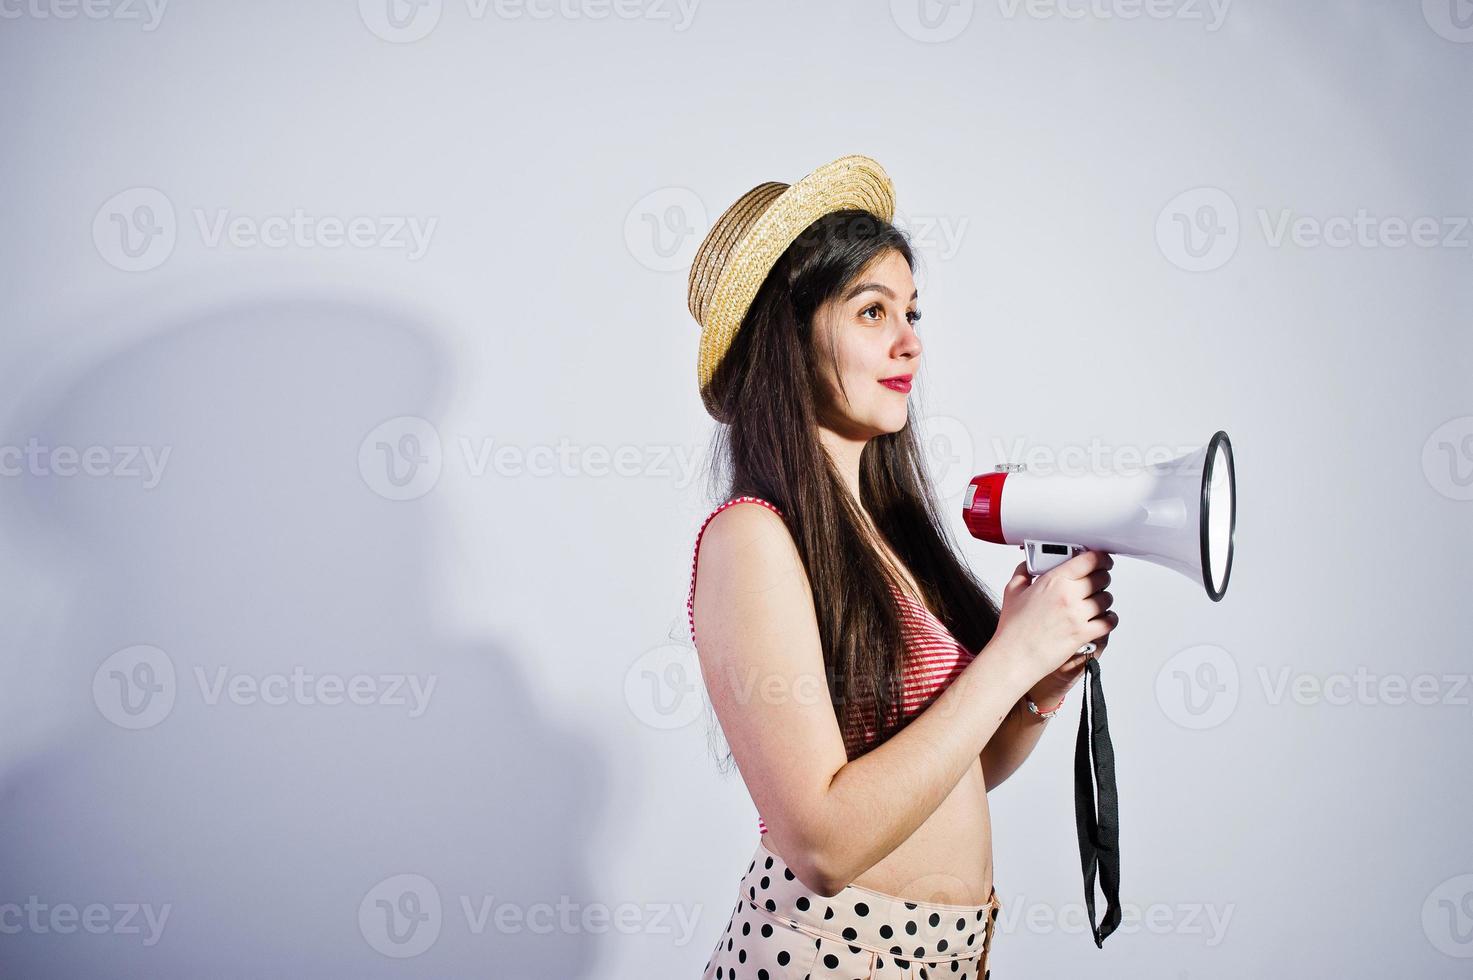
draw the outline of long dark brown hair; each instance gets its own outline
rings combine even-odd
[[[863,530],[868,524],[818,437],[818,411],[823,397],[820,357],[837,366],[835,353],[815,341],[815,311],[854,282],[871,263],[894,249],[915,271],[916,258],[904,232],[867,211],[834,211],[814,222],[789,246],[768,274],[712,380],[709,395],[725,420],[714,435],[709,489],[719,501],[752,494],[781,508],[812,586],[828,686],[840,723],[873,728],[875,741],[850,753],[850,758],[887,741],[910,721],[899,713],[904,645],[902,621],[889,586],[905,589]],[[860,499],[879,533],[916,580],[923,600],[962,644],[975,653],[992,638],[998,622],[998,605],[956,554],[954,542],[946,530],[924,462],[913,406],[904,428],[869,439],[860,462]]]

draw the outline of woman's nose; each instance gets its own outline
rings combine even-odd
[[[922,351],[923,346],[918,333],[913,326],[907,324],[899,341],[897,353],[901,356],[913,359],[918,358]]]

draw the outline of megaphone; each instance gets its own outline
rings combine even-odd
[[[1024,463],[1006,463],[973,478],[963,498],[963,519],[973,537],[1024,548],[1029,573],[1036,576],[1087,549],[1137,557],[1200,580],[1212,601],[1223,599],[1232,569],[1236,503],[1233,451],[1227,434],[1219,429],[1205,446],[1169,461],[1145,465],[1132,474],[1067,474],[1030,472]]]
[[[1212,601],[1222,600],[1232,570],[1236,507],[1235,474],[1231,442],[1221,429],[1202,448],[1163,463],[1149,464],[1133,474],[1082,475],[1029,472],[1025,464],[1006,463],[973,478],[963,498],[963,518],[972,536],[985,540],[1024,547],[1028,571],[1036,577],[1086,549],[1141,558],[1200,580]],[[1118,803],[1114,762],[1095,643],[1087,643],[1077,651],[1084,655],[1089,689],[1081,709],[1075,761],[1075,810],[1089,924],[1097,947],[1119,926],[1122,916],[1119,899]],[[1101,922],[1096,924],[1094,891],[1097,873],[1108,906]]]

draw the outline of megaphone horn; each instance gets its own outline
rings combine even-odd
[[[1030,574],[1039,575],[1085,549],[1141,558],[1200,581],[1213,602],[1223,599],[1232,569],[1236,510],[1235,471],[1231,444],[1226,432],[1219,429],[1205,446],[1169,461],[1144,465],[1137,474],[1071,475],[1034,473],[1021,463],[1001,463],[994,472],[974,476],[963,499],[963,518],[972,536],[1001,544],[1024,546]]]

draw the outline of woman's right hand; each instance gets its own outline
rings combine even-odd
[[[1031,684],[1057,670],[1078,653],[1079,647],[1112,631],[1118,623],[1118,615],[1109,609],[1114,598],[1106,589],[1114,559],[1106,552],[1090,550],[1080,553],[1034,579],[1028,573],[1026,560],[1019,564],[1005,588],[995,638],[1003,637],[1003,647],[1013,649],[1022,659]]]

